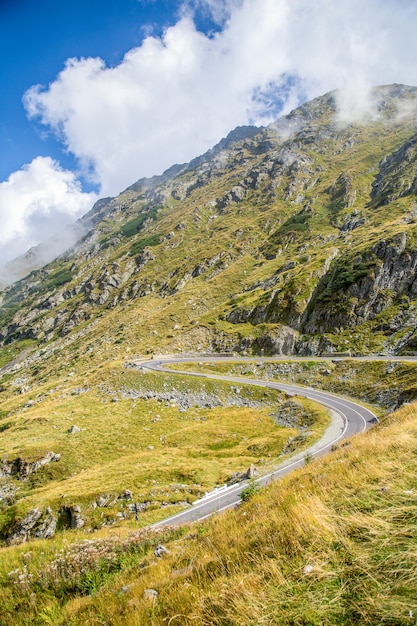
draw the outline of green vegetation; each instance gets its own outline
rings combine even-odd
[[[319,296],[319,300],[323,301],[330,300],[335,292],[346,289],[353,284],[358,282],[363,278],[370,275],[377,267],[381,265],[381,261],[375,257],[372,251],[368,251],[358,258],[352,258],[352,256],[345,257],[336,261],[328,279],[328,283],[323,285],[323,290]]]
[[[26,340],[22,341],[17,341],[7,345],[3,346],[0,350],[0,369],[14,360],[14,359],[34,345],[34,342],[31,340]]]
[[[142,213],[128,221],[120,228],[120,234],[127,238],[129,238],[137,234],[141,231],[144,224],[146,220],[156,220],[157,214],[157,208],[152,209]]]
[[[75,534],[70,544],[68,532],[62,539],[3,549],[0,570],[2,617],[4,624],[83,624],[100,620],[113,625],[163,625],[170,620],[185,626],[191,623],[222,625],[226,623],[242,625],[304,623],[329,626],[351,624],[407,624],[416,610],[414,552],[416,537],[415,477],[416,473],[417,411],[414,405],[405,407],[364,436],[355,438],[332,453],[253,495],[243,506],[189,529],[128,532],[123,529],[110,535],[82,541]],[[162,557],[154,559],[153,550],[160,543],[167,549]]]
[[[57,288],[69,282],[73,279],[74,273],[69,269],[63,268],[49,275],[48,276],[46,285],[45,290]]]
[[[138,254],[143,251],[147,247],[156,246],[160,244],[161,238],[159,234],[156,234],[141,238],[134,243],[131,247],[129,253],[130,256],[134,256]]]
[[[274,125],[179,174],[154,180],[149,187],[140,183],[102,205],[95,225],[79,246],[0,293],[0,368],[21,359],[3,372],[0,389],[0,536],[0,600],[2,625],[51,624],[173,625],[365,624],[406,625],[416,613],[413,556],[415,536],[416,415],[417,381],[415,362],[316,359],[318,353],[417,355],[415,264],[417,259],[417,212],[409,192],[415,177],[415,163],[401,157],[416,128],[416,115],[396,117],[398,91],[410,111],[416,90],[380,88],[381,116],[370,124],[335,125],[329,95],[293,113],[299,132],[283,141]],[[251,386],[135,369],[131,364],[141,356],[212,351],[252,355],[255,361],[188,366],[204,372],[273,379],[328,389],[376,406],[379,416],[404,407],[369,434],[351,440],[325,458],[309,463],[308,447],[327,426],[327,412],[310,401]],[[253,464],[261,474],[273,468],[290,441],[296,441],[306,467],[265,491],[254,493],[235,512],[188,529],[154,533],[140,529],[184,507]],[[293,352],[309,355],[304,361],[256,361],[257,355],[279,355]],[[15,534],[29,513],[42,516],[27,536]],[[47,542],[39,539],[51,517],[56,521],[55,534]],[[158,558],[152,550],[162,541],[171,553]],[[82,528],[71,528],[72,513],[81,516]],[[61,457],[33,469],[53,452]],[[29,540],[21,545],[5,546],[6,541]],[[375,180],[381,181],[379,195],[373,192]],[[380,164],[389,156],[389,172]]]
[[[246,487],[241,491],[240,495],[243,502],[246,502],[250,500],[259,490],[259,485],[256,483],[254,479],[251,479],[247,487]]]
[[[216,485],[225,483],[232,474],[254,464],[264,472],[281,454],[288,440],[297,434],[297,428],[286,428],[277,426],[272,415],[278,415],[284,398],[279,392],[248,386],[240,390],[241,407],[235,406],[235,399],[230,384],[182,377],[177,375],[141,374],[133,370],[122,370],[118,366],[106,369],[105,374],[90,376],[88,388],[83,381],[74,377],[69,384],[58,384],[59,392],[50,394],[47,388],[38,387],[38,394],[25,393],[23,412],[20,398],[2,404],[7,422],[0,441],[0,457],[22,458],[29,462],[42,458],[50,449],[61,455],[61,460],[37,471],[30,480],[21,481],[18,476],[8,482],[16,489],[15,502],[12,517],[9,507],[0,506],[0,527],[6,537],[14,520],[21,519],[33,508],[50,506],[56,515],[62,504],[62,499],[80,505],[88,527],[94,529],[117,522],[121,514],[133,522],[134,516],[120,496],[127,487],[145,507],[141,517],[141,526],[168,514],[169,509],[160,509],[163,503],[174,508],[181,502],[191,502]],[[304,401],[303,413],[309,422],[309,436],[300,445],[306,446],[320,436],[328,421],[326,410]],[[94,501],[104,494],[107,498],[111,494],[111,503],[101,510],[94,507]],[[73,423],[82,430],[72,435],[68,432]],[[181,409],[181,403],[186,403],[187,411]]]

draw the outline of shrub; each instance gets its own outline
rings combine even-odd
[[[254,479],[251,479],[249,483],[242,491],[240,495],[243,502],[244,501],[245,502],[251,499],[259,490],[259,486],[255,481]]]

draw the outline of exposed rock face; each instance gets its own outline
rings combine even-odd
[[[46,513],[41,522],[39,526],[35,529],[34,536],[38,538],[46,539],[54,536],[56,530],[57,524],[57,518],[52,512],[50,508],[47,508]]]
[[[36,472],[42,467],[47,465],[52,462],[58,462],[62,456],[53,452],[49,452],[43,457],[35,461],[28,461],[19,457],[11,461],[2,460],[0,466],[0,477],[4,477],[8,476],[15,477],[21,480],[26,480],[31,475]]]
[[[75,334],[88,320],[120,306],[136,306],[133,300],[151,297],[170,299],[204,285],[207,305],[182,312],[183,318],[200,326],[207,323],[201,316],[211,310],[231,324],[251,326],[277,325],[277,330],[247,330],[228,344],[239,349],[268,354],[287,354],[299,349],[308,353],[323,340],[318,336],[363,324],[406,297],[416,301],[414,236],[417,206],[412,200],[417,192],[416,88],[398,85],[375,88],[373,95],[378,103],[378,119],[346,126],[336,119],[337,95],[332,92],[303,105],[266,128],[242,127],[236,129],[211,150],[187,164],[175,165],[160,176],[139,180],[117,197],[100,200],[80,222],[83,237],[53,264],[46,266],[4,292],[0,315],[0,341],[4,343],[25,338],[48,342]],[[213,346],[227,341],[216,329],[216,320],[210,332]],[[221,284],[215,280],[221,274],[225,276],[223,301],[212,297]],[[406,242],[401,252],[401,230],[407,223]],[[299,338],[296,333],[313,334],[317,337]],[[388,349],[396,350],[400,344],[391,342]],[[174,347],[181,341],[173,336]]]
[[[7,505],[10,505],[14,503],[16,490],[14,486],[12,485],[10,481],[2,481],[2,483],[0,486],[0,504],[3,503]]]
[[[67,528],[73,529],[77,529],[82,528],[85,524],[85,520],[81,514],[81,507],[78,505],[73,505],[69,506],[63,506],[59,509],[59,513],[62,525]]]
[[[260,402],[245,397],[241,397],[233,392],[230,396],[222,397],[215,394],[203,391],[193,392],[186,392],[176,389],[164,392],[156,392],[153,390],[142,390],[134,391],[130,389],[122,392],[124,398],[141,398],[147,400],[155,400],[166,403],[167,406],[177,406],[180,411],[188,410],[192,407],[207,408],[213,408],[223,406],[243,406],[257,408],[261,406]]]
[[[321,295],[309,312],[303,328],[304,332],[315,334],[337,327],[352,327],[360,322],[372,319],[393,303],[395,298],[403,296],[414,299],[417,293],[417,250],[407,247],[407,235],[403,231],[389,241],[382,240],[372,247],[367,256],[358,257],[349,269],[351,278],[345,277],[341,282],[342,268],[340,261],[322,281]],[[332,299],[333,307],[328,306],[328,298]]]
[[[255,339],[248,337],[241,338],[238,344],[232,348],[239,352],[254,352],[258,354],[267,356],[276,355],[288,355],[294,352],[299,336],[299,332],[290,327],[278,324],[275,328],[271,328]],[[252,313],[248,310],[248,317]]]
[[[333,210],[339,210],[352,207],[356,198],[356,190],[352,188],[352,181],[347,175],[343,173],[338,178],[329,190],[330,198]]]
[[[40,508],[36,508],[30,511],[22,521],[16,523],[6,538],[6,545],[14,545],[26,542],[27,541],[32,538],[51,538],[55,533],[57,522],[57,518],[53,514],[49,507],[43,512]]]
[[[372,187],[371,197],[373,202],[373,206],[385,205],[397,199],[417,192],[417,176],[416,172],[417,152],[417,135],[414,135],[410,140],[403,144],[399,150],[388,156],[383,158],[380,164],[380,171]]]

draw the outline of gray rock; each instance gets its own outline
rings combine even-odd
[[[103,507],[107,505],[109,501],[110,497],[111,496],[100,496],[96,499],[96,503],[98,507]]]
[[[21,522],[16,524],[11,533],[6,539],[6,545],[15,545],[23,543],[29,539],[33,530],[42,516],[42,510],[36,507],[36,508],[31,510]]]
[[[79,529],[85,525],[85,520],[81,514],[81,507],[78,505],[72,505],[68,506],[62,506],[59,510],[59,514],[61,518],[63,526],[67,528],[74,529]]]
[[[81,430],[78,426],[74,425],[73,425],[68,429],[68,433],[70,434],[74,434],[80,432],[81,432]]]
[[[133,492],[130,490],[126,489],[119,497],[119,499],[126,499],[126,500],[134,498],[133,497]]]
[[[170,553],[170,552],[166,547],[161,544],[154,549],[154,555],[160,558],[165,555],[169,555]]]
[[[252,479],[255,477],[257,472],[255,467],[252,463],[248,469],[248,470],[241,472],[237,472],[230,476],[230,477],[227,482],[228,485],[232,485],[248,479]]]
[[[0,503],[4,502],[3,503],[7,505],[12,505],[15,501],[15,497],[16,489],[11,483],[6,481],[0,487]]]
[[[58,462],[62,456],[51,451],[46,453],[45,456],[35,461],[28,461],[20,457],[17,458],[10,461],[3,460],[0,465],[0,478],[8,476],[13,476],[21,480],[25,480],[31,475],[36,472],[42,467],[52,462]]]
[[[51,537],[55,535],[57,524],[57,518],[52,513],[50,508],[48,507],[46,511],[47,515],[42,522],[36,529],[34,533],[34,537],[46,539]]]
[[[157,600],[159,594],[158,593],[155,589],[145,589],[144,592],[143,596],[145,600],[154,602],[155,601]]]
[[[256,469],[254,465],[252,464],[251,464],[246,473],[246,478],[249,479],[253,479],[256,475]]]

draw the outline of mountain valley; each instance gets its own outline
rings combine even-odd
[[[141,178],[116,197],[101,199],[72,229],[83,234],[76,244],[46,265],[37,267],[36,253],[15,263],[20,279],[2,288],[0,299],[0,519],[2,603],[6,624],[330,624],[412,624],[417,607],[411,554],[415,547],[415,466],[417,378],[417,114],[417,87],[386,85],[372,89],[373,111],[349,122],[338,115],[338,92],[332,92],[305,104],[266,127],[239,126],[204,155],[151,178]],[[256,387],[140,370],[140,359],[185,353],[202,355],[197,371],[255,376],[326,389],[371,405],[382,420],[372,431],[341,444],[325,459],[307,461],[304,469],[259,493],[237,510],[187,529],[151,530],[149,526],[255,467],[260,474],[294,451],[307,451],[329,425],[327,409],[305,398]],[[208,353],[253,357],[250,363],[203,365]],[[160,543],[168,545],[166,558],[153,552]],[[277,607],[286,605],[288,613],[278,618]]]

